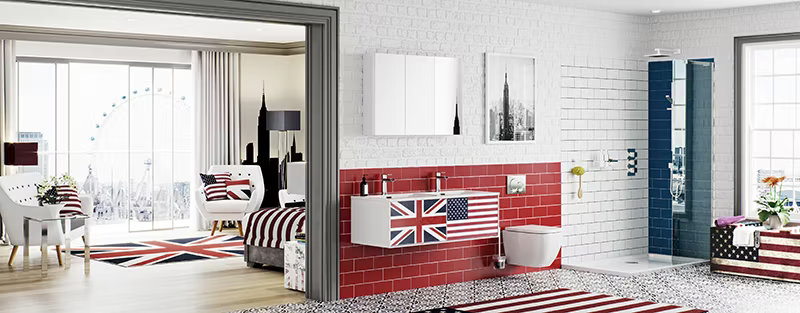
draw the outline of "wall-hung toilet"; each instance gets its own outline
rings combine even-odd
[[[503,231],[503,241],[508,264],[533,267],[543,267],[551,265],[556,258],[560,250],[562,237],[561,228],[556,227],[533,225],[507,227]]]

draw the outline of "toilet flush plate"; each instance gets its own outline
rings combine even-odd
[[[526,194],[526,175],[508,175],[507,178],[507,194]]]

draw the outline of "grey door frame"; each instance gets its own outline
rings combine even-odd
[[[177,14],[204,17],[302,25],[306,27],[306,51],[307,155],[307,207],[306,226],[308,239],[306,257],[306,298],[323,301],[339,299],[339,184],[338,145],[338,39],[339,10],[335,7],[289,3],[265,0],[25,0],[20,2],[127,10],[143,12]],[[35,38],[22,36],[15,39],[28,39],[73,42],[85,37],[67,30],[51,29],[50,31],[37,33]],[[12,27],[0,26],[0,35],[20,35],[19,28],[15,33]],[[141,41],[141,36],[132,35],[128,39]],[[220,49],[226,49],[224,42],[220,42]],[[124,34],[118,34],[121,40],[125,40]],[[209,42],[201,42],[202,46]]]

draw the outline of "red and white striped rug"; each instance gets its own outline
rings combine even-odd
[[[523,295],[456,306],[447,309],[431,310],[427,312],[548,312],[552,313],[561,312],[589,312],[593,313],[608,312],[661,312],[665,313],[684,312],[699,313],[707,311],[696,309],[684,308],[679,306],[632,299],[607,295],[567,289],[562,288]]]

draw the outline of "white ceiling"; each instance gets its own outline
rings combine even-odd
[[[305,26],[217,19],[165,14],[159,14],[91,8],[35,4],[0,1],[0,24],[12,25],[117,32],[142,34],[174,36],[284,43],[301,41],[305,41]]]
[[[730,8],[764,5],[793,2],[799,1],[775,0],[538,0],[541,2],[556,5],[582,8],[620,13],[640,15],[652,15],[651,10],[661,10],[661,14]]]

